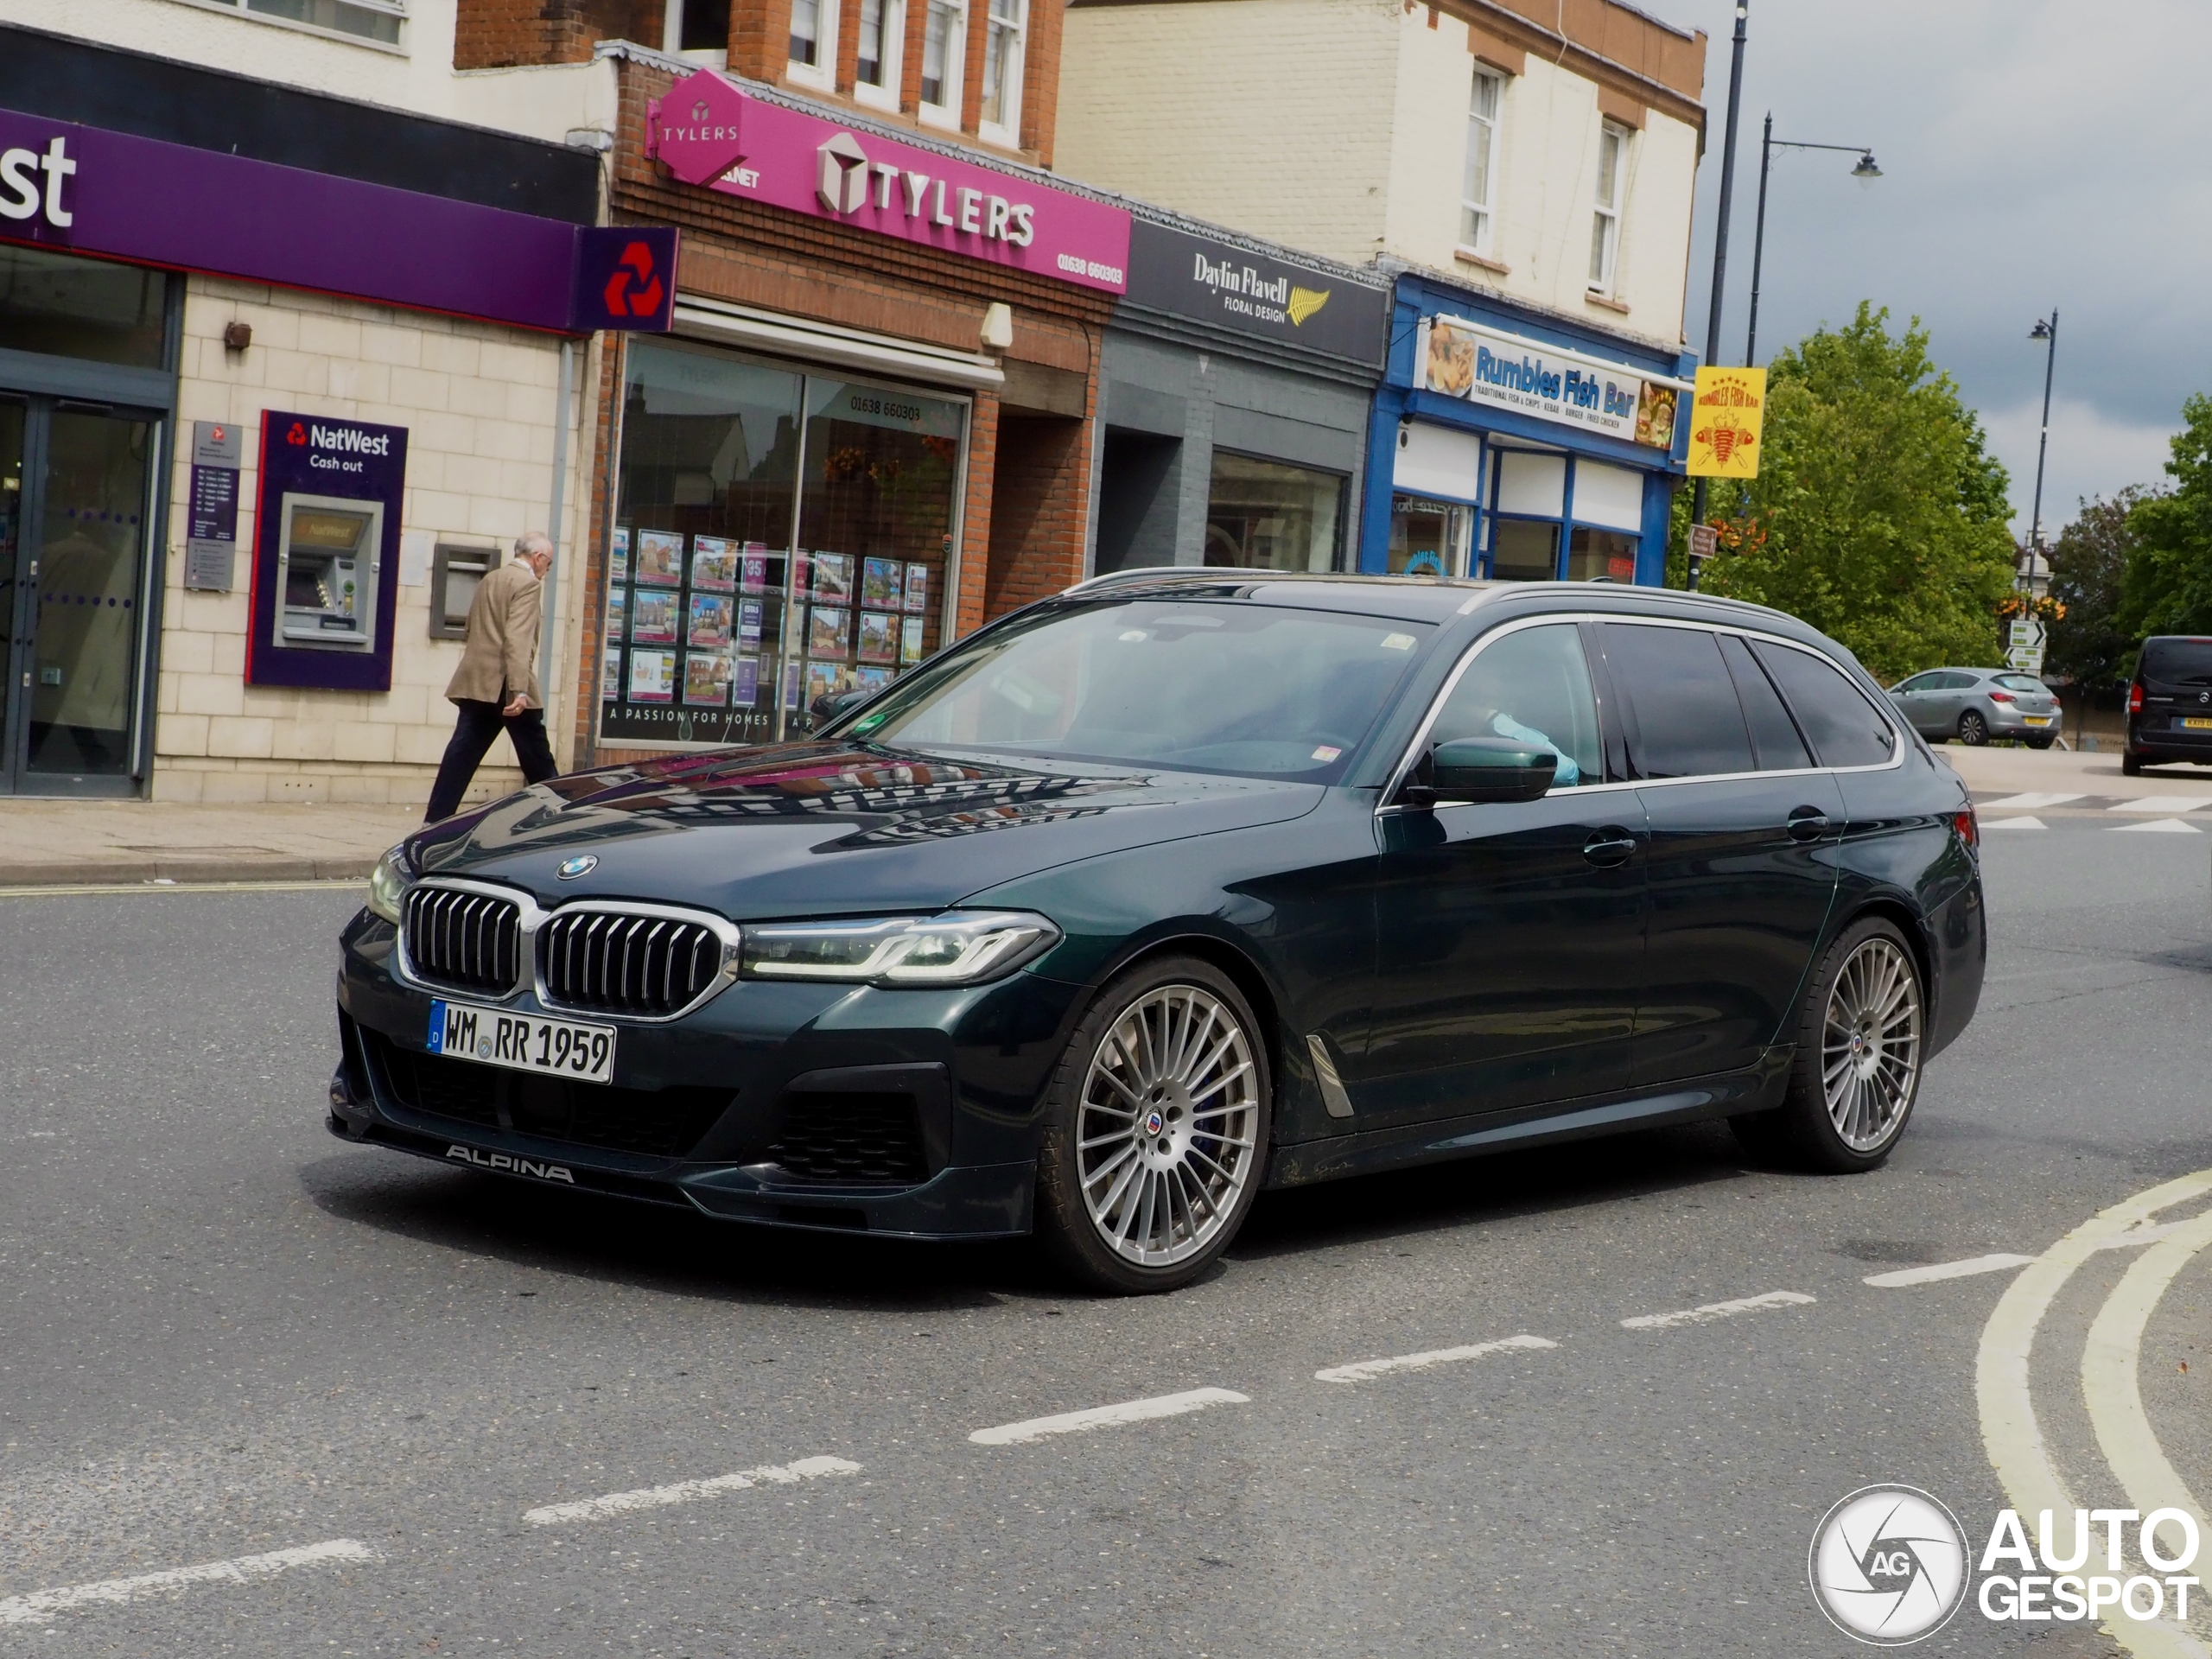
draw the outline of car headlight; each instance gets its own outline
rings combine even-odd
[[[899,985],[961,986],[978,983],[1011,971],[1060,941],[1061,931],[1045,917],[1026,912],[950,912],[931,917],[750,925],[742,927],[742,972],[751,977],[832,981]]]
[[[388,850],[379,860],[370,875],[368,908],[375,914],[397,925],[402,921],[402,906],[405,894],[416,879],[404,842]]]

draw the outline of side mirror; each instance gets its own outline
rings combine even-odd
[[[1542,798],[1553,785],[1559,759],[1554,752],[1512,739],[1493,737],[1456,740],[1434,746],[1430,755],[1430,785],[1435,802],[1485,803],[1524,802]]]

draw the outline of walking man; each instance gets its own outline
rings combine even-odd
[[[512,562],[486,575],[477,588],[467,615],[463,659],[444,693],[459,710],[455,730],[445,751],[432,791],[425,822],[434,823],[454,814],[476,770],[504,726],[529,783],[553,778],[558,772],[548,743],[535,664],[540,630],[542,580],[553,562],[554,546],[542,532],[530,532],[517,540]]]

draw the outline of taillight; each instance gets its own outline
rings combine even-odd
[[[1978,822],[1974,809],[1970,806],[1954,814],[1953,822],[1955,830],[1961,842],[1971,850],[1978,849],[1979,842]]]
[[[2141,683],[2138,682],[2131,685],[2126,710],[2131,714],[2139,714],[2144,707],[2144,690]]]
[[[2012,694],[2002,690],[1992,690],[1987,694],[1993,702],[2010,704],[2016,700]]]

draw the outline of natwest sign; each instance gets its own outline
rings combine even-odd
[[[1118,294],[1125,290],[1131,219],[1125,211],[1043,183],[1030,175],[1001,171],[841,126],[831,121],[749,96],[711,70],[702,70],[678,82],[648,108],[648,149],[681,181],[814,216],[851,222],[878,232]]]

